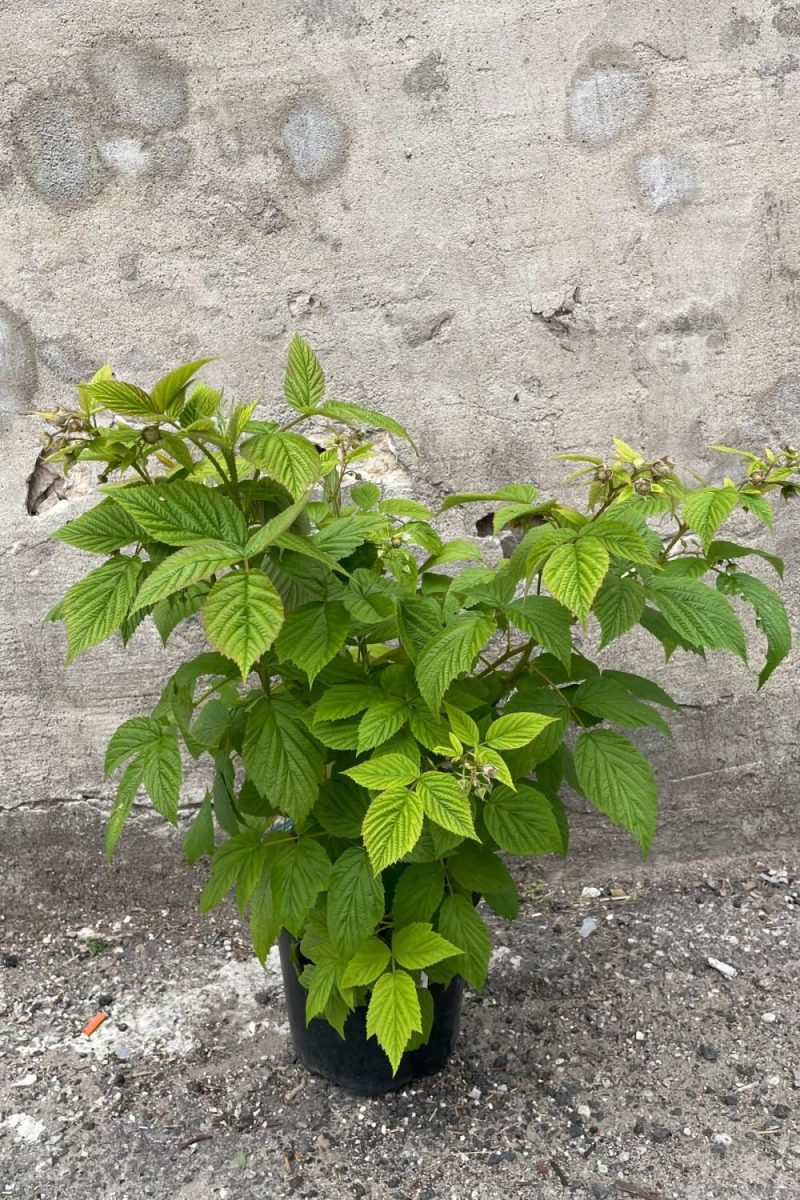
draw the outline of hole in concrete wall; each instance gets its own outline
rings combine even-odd
[[[38,516],[53,508],[59,501],[68,499],[75,489],[75,485],[64,477],[55,465],[46,461],[48,450],[43,448],[36,459],[33,470],[27,481],[26,510],[30,516]]]

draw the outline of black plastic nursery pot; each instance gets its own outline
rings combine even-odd
[[[325,1078],[353,1094],[374,1096],[405,1087],[414,1080],[434,1074],[443,1069],[452,1053],[459,1030],[464,982],[459,976],[447,986],[430,985],[434,1011],[432,1030],[428,1043],[403,1055],[396,1074],[392,1075],[389,1061],[375,1038],[368,1039],[366,1033],[366,1007],[360,1006],[348,1015],[344,1028],[344,1039],[324,1020],[315,1017],[307,1026],[305,1014],[307,992],[298,979],[298,944],[284,929],[278,939],[290,1030],[297,1058],[308,1070]]]

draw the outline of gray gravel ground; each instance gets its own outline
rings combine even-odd
[[[582,889],[529,883],[520,922],[493,922],[498,944],[485,996],[468,995],[456,1058],[442,1075],[381,1099],[352,1098],[294,1064],[275,960],[262,973],[232,907],[200,918],[180,896],[155,910],[132,891],[88,888],[80,922],[74,901],[59,912],[10,902],[0,931],[0,1195],[20,1200],[168,1200],[395,1197],[404,1200],[565,1200],[569,1197],[659,1200],[797,1200],[800,1195],[800,1025],[797,1006],[799,892],[793,874],[761,865],[728,880],[722,876],[644,885],[608,880],[600,896],[582,895]],[[101,1006],[111,1016],[90,1039],[79,1030]],[[709,957],[736,969],[732,980],[708,963]]]

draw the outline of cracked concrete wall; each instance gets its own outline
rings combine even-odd
[[[25,410],[67,401],[74,382],[108,359],[126,377],[148,382],[168,366],[211,351],[224,357],[208,374],[241,398],[263,397],[266,414],[275,406],[287,337],[298,326],[320,350],[336,395],[383,406],[410,425],[422,445],[420,459],[400,464],[422,496],[521,479],[552,487],[562,477],[554,453],[606,446],[611,433],[719,476],[726,467],[704,445],[800,438],[800,369],[796,340],[800,277],[800,193],[796,148],[800,111],[800,6],[757,0],[677,0],[660,8],[634,0],[568,3],[460,0],[387,6],[362,0],[199,0],[195,3],[10,0],[0,10],[0,399],[4,565],[0,616],[3,804],[13,814],[45,813],[42,854],[62,855],[77,801],[103,808],[102,749],[113,726],[151,701],[170,663],[197,635],[188,629],[165,657],[152,630],[139,629],[131,652],[103,645],[65,671],[61,631],[40,618],[85,564],[47,534],[92,501],[87,479],[62,498],[45,477],[30,486],[46,496],[38,517],[26,513],[27,480],[38,454],[37,426]],[[743,852],[785,843],[798,792],[797,658],[756,697],[754,677],[726,658],[705,666],[677,658],[658,678],[690,705],[675,745],[653,746],[665,805],[656,855],[674,858]],[[632,853],[623,835],[579,811],[574,841],[579,862],[610,863]],[[800,540],[797,513],[781,521],[778,546],[791,560]],[[643,640],[623,652],[629,665],[659,663]],[[785,584],[793,623],[798,626],[798,572],[792,567]]]

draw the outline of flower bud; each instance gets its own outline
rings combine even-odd
[[[608,468],[604,466],[600,466],[595,470],[594,477],[595,481],[600,482],[607,482],[611,480],[612,476],[612,471]]]
[[[649,495],[652,491],[652,485],[649,479],[641,478],[634,483],[634,489],[638,495]]]
[[[749,476],[749,480],[753,485],[758,486],[764,483],[765,477],[764,473],[760,470],[753,470]]]
[[[667,475],[671,472],[672,468],[666,459],[661,458],[652,463],[652,468],[653,474],[657,477],[663,477]]]
[[[142,440],[151,445],[154,445],[160,441],[162,437],[162,433],[157,425],[148,425],[142,429]]]

